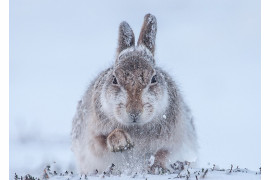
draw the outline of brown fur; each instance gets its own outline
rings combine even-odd
[[[107,138],[107,146],[109,149],[109,150],[114,152],[116,151],[120,151],[124,150],[123,148],[129,144],[132,144],[131,141],[130,135],[125,131],[121,129],[116,129],[110,133]]]
[[[159,166],[163,168],[165,168],[166,163],[168,156],[169,153],[167,149],[160,149],[155,155],[155,159],[153,167],[154,166]]]
[[[116,68],[115,73],[120,85],[126,89],[128,95],[126,107],[128,112],[131,113],[135,114],[139,114],[142,112],[144,104],[143,103],[141,97],[142,99],[142,91],[150,81],[153,74],[153,71],[148,71],[149,66],[146,62],[136,59],[130,58],[125,60],[125,63],[123,63]]]
[[[100,146],[105,149],[107,148],[107,142],[106,144],[107,137],[104,135],[98,135],[100,136],[96,136],[96,139]]]
[[[92,145],[91,147],[91,151],[95,153],[95,155],[100,157],[104,155],[104,149],[106,152],[108,148],[107,147],[106,139],[107,139],[105,135],[98,135],[100,136],[95,136],[94,141],[95,139],[96,145]]]

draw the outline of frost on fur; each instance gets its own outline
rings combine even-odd
[[[166,170],[169,166],[169,162],[182,161],[195,161],[197,149],[197,138],[192,116],[188,107],[185,103],[179,90],[175,83],[168,73],[156,66],[154,55],[157,26],[156,19],[152,14],[146,14],[138,42],[137,46],[135,46],[135,38],[132,30],[126,22],[122,22],[119,27],[119,34],[117,54],[115,64],[102,72],[91,83],[78,105],[77,111],[74,117],[72,127],[72,149],[74,152],[80,173],[92,173],[96,171],[101,172],[105,171],[107,167],[114,163],[116,171],[143,172],[149,169],[154,172],[161,169]],[[151,162],[147,161],[152,158]],[[150,168],[147,166],[151,164]]]
[[[118,48],[118,53],[119,53],[125,49],[127,48],[135,45],[135,39],[134,34],[128,23],[124,21],[124,22],[121,23],[119,27],[119,31]]]

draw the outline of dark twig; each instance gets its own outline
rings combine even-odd
[[[208,171],[208,170],[207,168],[202,177],[203,178],[205,178],[206,175]]]

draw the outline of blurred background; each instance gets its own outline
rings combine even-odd
[[[260,1],[256,0],[172,0],[166,1],[148,0],[126,1],[122,0],[108,1],[101,0],[97,1],[82,0],[78,1],[66,0],[10,0],[10,145],[10,178],[16,173],[22,175],[29,173],[33,175],[40,175],[47,164],[56,162],[56,167],[60,170],[75,170],[74,158],[70,148],[70,141],[71,123],[77,104],[90,82],[101,71],[113,64],[116,51],[118,27],[123,19],[131,25],[137,39],[146,13],[151,13],[157,17],[158,27],[156,45],[156,63],[171,74],[179,86],[194,115],[197,129],[200,147],[200,165],[204,167],[208,163],[214,163],[223,168],[229,168],[231,164],[256,171],[260,167],[261,162],[260,123]]]

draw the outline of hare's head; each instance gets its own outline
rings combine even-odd
[[[168,104],[168,95],[167,86],[163,75],[159,69],[155,65],[154,53],[155,47],[155,40],[157,28],[156,18],[152,15],[146,14],[137,45],[136,47],[134,34],[128,23],[124,22],[121,23],[119,29],[119,34],[117,56],[112,73],[108,75],[107,83],[105,83],[102,101],[102,105],[107,113],[121,123],[127,125],[137,124],[138,125],[142,125],[153,120],[158,116],[162,116]]]

